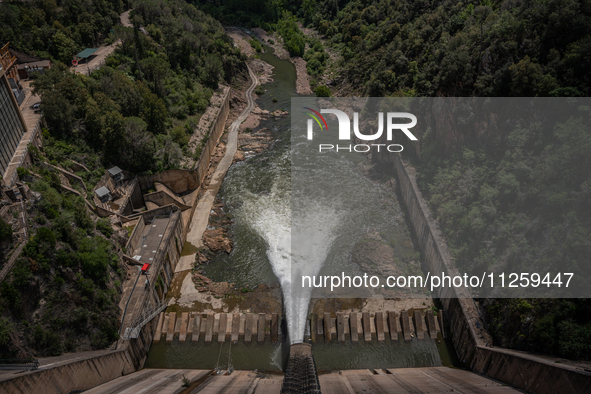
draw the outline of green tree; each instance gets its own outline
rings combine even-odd
[[[5,220],[0,217],[0,244],[4,243],[5,242],[11,242],[12,240],[13,234],[13,230],[11,224],[7,223]]]
[[[317,97],[330,97],[331,95],[330,89],[326,86],[324,85],[320,85],[316,88],[315,93]]]
[[[76,43],[69,37],[61,31],[57,31],[52,38],[53,49],[52,53],[56,59],[65,63],[69,63],[76,52]]]

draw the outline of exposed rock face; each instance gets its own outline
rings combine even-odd
[[[369,274],[390,275],[398,275],[399,273],[396,266],[394,251],[392,247],[384,242],[379,240],[371,239],[366,238],[356,244],[352,252],[352,261],[358,265],[362,271]]]
[[[208,292],[216,297],[223,297],[227,294],[234,292],[234,284],[226,282],[214,282],[210,279],[198,273],[194,273],[192,276],[192,280],[195,284],[195,288],[200,292]]]
[[[203,242],[205,246],[215,253],[221,251],[223,251],[229,254],[231,252],[233,244],[232,240],[227,237],[226,230],[222,227],[211,230],[205,230],[203,237]]]

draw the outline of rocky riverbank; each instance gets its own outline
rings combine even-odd
[[[284,49],[282,38],[273,33],[269,33],[260,28],[254,28],[252,31],[265,43],[274,49],[274,54],[281,59],[288,60],[294,64],[296,68],[296,90],[298,94],[305,95],[309,95],[313,93],[310,84],[310,78],[307,72],[306,65],[306,61],[300,57],[293,57]]]

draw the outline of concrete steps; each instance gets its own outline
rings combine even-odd
[[[247,343],[255,341],[261,343],[267,341],[278,342],[282,337],[280,319],[277,313],[271,314],[243,314],[211,313],[205,314],[190,312],[177,313],[173,312],[168,313],[162,312],[159,317],[153,342],[157,343],[164,339],[170,344],[176,337],[182,343],[203,341],[207,343],[223,343],[227,340],[234,342],[241,340]]]
[[[439,332],[445,338],[446,334],[443,328],[443,311],[439,311],[437,316],[430,310],[423,311],[414,310],[412,311],[389,311],[354,313],[347,313],[339,312],[333,317],[329,312],[322,315],[312,314],[306,325],[305,340],[331,342],[331,341],[356,343],[362,341],[366,342],[375,341],[382,342],[388,337],[394,341],[400,340],[409,341],[415,338],[422,340],[427,338],[436,339]]]

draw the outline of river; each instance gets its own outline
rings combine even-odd
[[[284,291],[284,308],[293,341],[303,341],[303,327],[308,311],[309,300],[304,296],[292,297],[289,290],[291,274],[290,266],[291,196],[291,150],[290,121],[289,117],[262,121],[261,126],[271,129],[276,140],[269,149],[231,167],[219,192],[232,219],[233,250],[230,255],[220,254],[203,269],[205,275],[215,281],[235,282],[238,287],[280,284]],[[316,211],[308,217],[323,225],[322,235],[310,238],[312,254],[319,261],[318,268],[326,261],[326,269],[342,268],[338,261],[350,267],[350,259],[345,258],[352,242],[360,237],[365,223],[371,222],[381,234],[404,246],[396,250],[401,257],[415,253],[404,220],[402,212],[395,195],[356,171],[352,171],[347,183],[349,188],[362,199],[373,199],[384,206],[379,217],[362,212],[354,213],[352,206],[343,214],[329,213],[319,217]],[[384,342],[314,344],[313,350],[318,370],[400,367],[416,367],[450,365],[452,361],[444,341],[438,342],[430,339],[396,342],[388,339]],[[281,370],[285,360],[281,344],[236,343],[212,344],[186,342],[181,344],[176,338],[171,345],[162,341],[153,345],[149,352],[145,367],[156,368],[226,368],[275,371]],[[270,111],[291,109],[291,98],[297,96],[295,89],[296,72],[293,63],[277,58],[267,46],[260,58],[274,67],[273,81],[262,86],[267,92],[257,100],[258,107]],[[355,225],[343,227],[339,220],[356,220]]]

